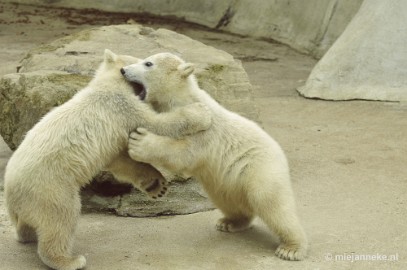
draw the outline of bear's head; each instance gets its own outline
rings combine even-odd
[[[105,85],[115,85],[110,89],[105,89],[111,91],[127,89],[136,95],[142,95],[143,88],[138,84],[124,79],[120,71],[123,66],[139,63],[142,60],[128,55],[118,55],[107,49],[105,49],[103,62],[100,65],[95,74],[94,78],[91,83],[96,87],[100,89]]]
[[[194,71],[194,65],[190,63],[187,63],[177,56],[170,53],[159,53],[142,60],[138,63],[122,67],[121,72],[126,79],[132,83],[139,84],[144,89],[140,97],[142,99],[151,104],[161,107],[173,102],[176,102],[175,99],[179,99],[184,95],[189,95],[188,91],[190,90],[190,84],[195,82],[194,76],[190,76]]]

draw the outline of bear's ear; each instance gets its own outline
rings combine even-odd
[[[104,54],[104,61],[107,63],[111,63],[116,61],[117,59],[117,55],[113,53],[113,52],[108,49],[105,49]]]
[[[178,66],[178,69],[180,73],[183,78],[186,78],[193,73],[195,68],[193,64],[191,63],[183,63]]]

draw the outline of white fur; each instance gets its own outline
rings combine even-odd
[[[212,125],[208,130],[180,139],[175,139],[154,134],[146,129],[140,128],[129,136],[129,154],[133,159],[150,163],[154,166],[163,167],[176,173],[183,173],[195,177],[200,181],[212,200],[225,216],[216,224],[219,230],[232,232],[246,229],[254,217],[258,216],[279,236],[281,243],[276,252],[277,257],[289,260],[300,260],[305,257],[307,248],[307,239],[298,219],[289,176],[289,169],[284,153],[278,144],[255,123],[223,108],[204,91],[200,89],[193,76],[189,76],[192,67],[176,56],[167,53],[163,53],[149,57],[141,62],[124,68],[126,78],[131,81],[138,81],[144,84],[147,90],[146,101],[152,104],[156,110],[166,112],[196,102],[202,102],[208,106],[212,117]],[[153,64],[146,67],[145,62]]]
[[[174,136],[193,133],[208,127],[211,120],[209,116],[202,121],[201,114],[207,114],[207,108],[201,104],[194,104],[168,114],[158,114],[152,110],[136,96],[131,86],[120,73],[120,67],[138,62],[140,60],[129,56],[117,55],[106,49],[104,60],[93,79],[86,88],[80,91],[70,100],[46,114],[28,133],[7,164],[5,175],[5,196],[9,215],[16,228],[18,241],[23,242],[38,241],[38,252],[43,262],[52,268],[67,270],[83,268],[87,260],[82,256],[72,256],[71,251],[74,233],[81,207],[79,192],[81,187],[89,183],[93,176],[104,168],[110,169],[119,180],[131,183],[153,197],[160,196],[166,191],[165,180],[161,174],[150,165],[133,161],[128,157],[127,150],[128,134],[139,126],[145,125],[159,133]]]

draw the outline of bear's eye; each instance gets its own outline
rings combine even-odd
[[[149,67],[153,66],[153,63],[151,62],[147,62],[146,61],[145,66]]]

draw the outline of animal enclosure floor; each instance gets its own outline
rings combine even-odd
[[[280,44],[211,31],[199,26],[162,19],[155,19],[127,14],[114,14],[23,6],[0,3],[0,75],[15,72],[19,61],[29,49],[83,29],[104,25],[124,23],[131,19],[154,28],[165,27],[230,53],[242,61],[254,88],[254,99],[260,111],[261,124],[269,134],[279,142],[286,153],[290,164],[293,186],[296,196],[299,214],[310,241],[309,257],[301,262],[287,262],[274,257],[277,241],[260,221],[256,220],[252,228],[246,232],[234,234],[221,233],[215,230],[216,219],[222,216],[217,210],[184,216],[176,216],[161,218],[127,218],[98,214],[86,214],[81,216],[73,252],[85,254],[88,261],[86,269],[110,270],[151,269],[231,269],[407,269],[407,104],[360,101],[336,102],[306,99],[298,95],[295,89],[303,84],[317,61]],[[13,237],[14,231],[6,215],[3,192],[0,188],[0,269],[8,270],[27,269],[47,269],[40,261],[34,244],[24,245],[17,243]],[[3,182],[4,167],[12,151],[0,140],[0,187]]]

